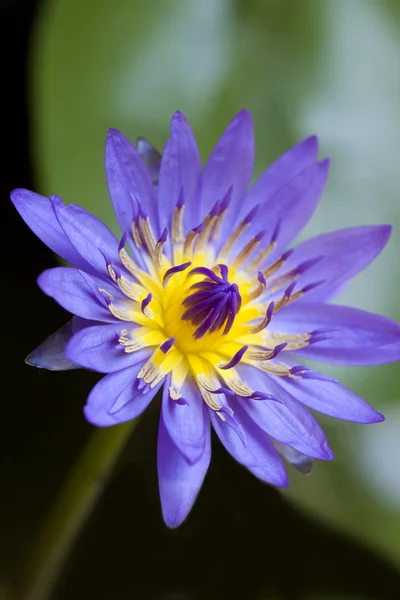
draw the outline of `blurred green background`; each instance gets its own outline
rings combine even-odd
[[[247,107],[253,115],[256,135],[256,176],[283,151],[302,138],[316,132],[320,138],[321,156],[332,157],[331,175],[322,202],[302,237],[357,224],[391,223],[395,228],[388,247],[370,268],[352,283],[339,300],[399,320],[400,230],[399,187],[400,90],[400,3],[393,0],[116,0],[56,0],[44,3],[38,13],[33,38],[30,70],[32,153],[39,193],[60,195],[65,201],[83,205],[115,227],[104,175],[103,150],[108,127],[116,127],[133,140],[142,135],[161,149],[167,138],[169,118],[177,108],[189,117],[204,160],[229,121],[241,108]],[[387,416],[386,422],[368,427],[321,418],[336,456],[335,463],[317,464],[311,478],[291,471],[291,487],[282,495],[314,517],[374,548],[394,564],[400,567],[400,425],[399,365],[372,368],[328,369]]]

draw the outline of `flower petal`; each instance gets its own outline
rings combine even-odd
[[[148,215],[156,236],[160,234],[159,225],[156,192],[146,167],[136,149],[126,137],[116,129],[110,129],[108,135],[105,151],[105,159],[106,175],[110,194],[117,219],[123,232],[131,230],[132,220],[132,196],[138,201]]]
[[[315,459],[307,456],[299,452],[292,447],[277,441],[273,439],[273,444],[280,454],[295,468],[304,475],[310,475]]]
[[[267,264],[272,262],[294,239],[307,223],[311,217],[319,201],[325,186],[329,169],[328,159],[312,164],[282,185],[267,201],[261,204],[254,217],[240,238],[240,242],[236,246],[236,251],[240,251],[250,239],[267,229],[267,234],[264,238],[263,244],[269,244],[274,236],[276,247],[269,253]],[[251,211],[250,207],[246,207],[246,212]],[[259,249],[263,249],[260,244]]]
[[[225,227],[230,217],[234,218],[237,213],[237,208],[251,180],[254,162],[254,139],[252,118],[248,110],[242,110],[232,120],[217,143],[208,160],[201,175],[199,187],[200,199],[200,220],[204,219],[218,200],[222,200],[226,195],[230,187],[232,187],[232,196],[227,216],[223,223]],[[190,208],[196,212],[196,204]]]
[[[104,253],[108,256],[113,264],[120,264],[118,252],[118,240],[108,227],[99,219],[94,215],[83,208],[76,205],[71,204],[67,206],[54,205],[56,216],[66,236],[78,252],[91,266],[98,274],[109,277]]]
[[[285,268],[290,269],[316,257],[322,257],[319,261],[298,278],[298,285],[299,289],[310,283],[321,281],[325,282],[310,291],[298,302],[319,301],[328,300],[336,295],[348,281],[372,262],[385,246],[390,236],[391,227],[387,225],[366,226],[347,228],[312,238],[296,246],[285,264]]]
[[[187,118],[178,110],[172,118],[170,125],[170,138],[167,142],[162,155],[159,183],[159,204],[161,228],[170,224],[174,209],[181,193],[183,193],[183,198],[185,205],[184,217],[185,229],[188,230],[199,224],[193,220],[191,203],[200,175],[202,166],[198,148]]]
[[[82,319],[78,317],[74,317],[57,331],[52,334],[33,351],[28,356],[24,361],[29,365],[49,370],[60,371],[82,368],[79,364],[74,363],[65,356],[65,350],[68,343],[74,334],[86,327],[90,326],[95,322]]]
[[[277,159],[256,181],[247,194],[237,220],[241,220],[256,204],[264,205],[286,184],[294,177],[316,162],[318,151],[318,140],[316,136],[310,136],[294,146]]]
[[[80,255],[71,243],[66,236],[57,219],[52,205],[65,206],[61,199],[57,197],[48,198],[25,189],[16,189],[11,192],[10,196],[14,205],[25,222],[38,237],[54,252],[66,261],[79,268],[85,269],[90,273],[95,272],[90,266]]]
[[[285,389],[291,394],[300,402],[321,413],[343,420],[361,423],[372,423],[379,422],[384,420],[384,416],[378,412],[363,399],[355,394],[345,387],[336,382],[316,380],[306,380],[290,378],[281,378],[279,382],[280,386]]]
[[[163,396],[162,407],[164,423],[170,437],[178,449],[189,463],[193,464],[199,460],[203,454],[205,445],[206,435],[206,429],[209,425],[209,421],[202,398],[195,383],[188,376],[182,388],[182,398],[186,401],[183,403],[174,401],[170,396],[169,385],[170,387],[170,378],[167,379],[164,389]]]
[[[125,352],[124,348],[118,341],[125,324],[121,322],[113,324],[104,324],[86,328],[75,334],[69,342],[66,348],[66,357],[85,368],[104,373],[109,373],[121,370],[146,358],[149,352],[148,349],[130,353]]]
[[[259,216],[265,215],[271,232],[278,228],[275,255],[282,251],[286,246],[292,242],[308,222],[318,204],[325,187],[329,172],[329,158],[315,163],[305,169],[286,184],[262,207]]]
[[[238,403],[233,403],[229,402],[234,411],[234,415],[245,431],[246,435],[247,448],[238,435],[227,423],[222,421],[216,413],[210,409],[209,412],[212,424],[219,438],[227,450],[237,461],[248,469],[258,478],[267,483],[281,487],[288,487],[288,477],[283,463],[271,440],[250,418]]]
[[[307,347],[296,351],[296,355],[320,361],[348,365],[377,365],[400,360],[400,325],[383,316],[347,306],[331,305],[317,302],[309,303],[300,303],[296,302],[277,313],[276,318],[271,320],[271,331],[283,331],[287,333],[295,333],[310,332],[321,329],[323,338]],[[326,334],[323,333],[326,328]]]
[[[177,527],[185,520],[193,505],[201,487],[209,465],[211,456],[210,428],[208,423],[205,429],[205,441],[203,453],[193,465],[189,463],[178,449],[172,440],[165,425],[162,412],[161,414],[159,428],[157,456],[159,484],[159,488],[163,517],[167,526],[171,528]]]
[[[57,267],[43,271],[38,277],[37,282],[40,288],[44,293],[53,298],[64,308],[70,312],[85,319],[109,322],[115,322],[116,319],[94,293],[92,289],[87,284],[83,276],[88,280],[93,281],[93,287],[96,287],[96,278],[91,277],[74,268],[68,267]],[[104,282],[98,279],[98,284],[104,288]]]
[[[316,420],[306,408],[282,387],[278,383],[276,379],[260,371],[254,367],[242,364],[239,369],[241,376],[245,381],[249,381],[254,388],[263,392],[270,392],[282,402],[244,398],[239,399],[240,404],[254,422],[264,431],[277,440],[294,448],[307,456],[323,460],[332,460],[333,455],[322,429]]]
[[[133,419],[140,415],[147,407],[161,386],[162,382],[153,388],[146,386],[142,389],[138,389],[136,377],[144,363],[142,355],[140,356],[141,362],[119,371],[105,375],[95,386],[89,395],[86,406],[84,408],[84,413],[87,420],[94,425],[101,427],[109,426],[128,421]],[[115,410],[115,406],[118,401],[119,410]]]

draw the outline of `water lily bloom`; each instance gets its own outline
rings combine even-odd
[[[109,130],[105,152],[106,175],[111,198],[122,235],[119,239],[97,217],[75,204],[65,205],[57,195],[48,198],[20,188],[11,193],[12,201],[27,224],[52,250],[74,267],[61,266],[44,271],[37,280],[40,288],[74,316],[68,324],[49,338],[26,359],[33,365],[50,369],[86,368],[106,374],[91,391],[84,410],[87,420],[100,427],[126,422],[140,415],[163,387],[158,442],[159,487],[164,521],[172,528],[182,523],[191,509],[210,463],[210,425],[230,454],[261,480],[278,487],[289,485],[282,457],[306,474],[314,459],[331,460],[333,456],[324,432],[308,408],[341,419],[362,423],[380,422],[385,418],[365,401],[333,379],[302,364],[307,359],[344,365],[375,365],[400,359],[400,326],[385,317],[329,302],[339,291],[380,253],[390,236],[388,225],[355,227],[321,235],[287,249],[314,212],[328,178],[328,160],[317,160],[317,137],[309,137],[285,153],[250,186],[255,155],[251,114],[244,110],[231,121],[203,168],[190,124],[180,111],[171,120],[170,135],[161,157],[147,141],[140,139],[136,148],[117,130]]]

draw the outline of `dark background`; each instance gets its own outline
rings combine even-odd
[[[398,571],[366,546],[334,531],[289,504],[274,490],[264,486],[226,455],[214,440],[212,464],[196,506],[185,524],[177,531],[169,531],[162,522],[157,489],[155,452],[157,431],[157,407],[155,402],[139,424],[111,482],[77,542],[51,599],[60,600],[139,598],[179,600],[203,598],[283,599],[334,598],[399,598],[400,576]],[[82,405],[97,376],[82,372],[48,373],[31,368],[24,364],[24,357],[47,336],[67,320],[65,312],[38,290],[35,281],[40,272],[56,264],[54,256],[27,228],[8,200],[9,192],[16,187],[37,187],[32,167],[32,125],[28,91],[31,30],[35,18],[36,2],[26,1],[0,4],[2,75],[3,158],[0,172],[2,208],[6,215],[1,219],[2,275],[2,435],[0,578],[0,598],[26,600],[22,593],[26,561],[34,549],[42,524],[70,467],[78,458],[93,429],[82,418]]]

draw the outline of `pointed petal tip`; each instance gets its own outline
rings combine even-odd
[[[182,525],[186,519],[187,517],[180,514],[179,515],[171,514],[173,515],[169,514],[163,512],[163,519],[166,526],[170,529],[176,529]]]
[[[319,140],[317,134],[313,134],[304,139],[302,143],[304,147],[310,155],[314,155],[315,159],[317,159],[317,157],[319,149]]]
[[[332,450],[328,444],[326,444],[322,449],[321,459],[323,460],[330,461],[334,460],[334,454]]]
[[[176,110],[171,119],[171,124],[176,121],[183,122],[188,122],[188,120],[184,113],[182,111],[178,110]]]
[[[120,139],[125,136],[117,129],[115,128],[110,128],[108,129],[107,138],[106,142],[116,139]]]
[[[328,174],[330,167],[330,158],[326,158],[321,160],[317,163],[319,166],[321,171],[327,174]]]
[[[29,193],[29,190],[27,190],[23,188],[15,188],[17,189],[13,189],[10,193],[10,198],[14,205],[20,200],[22,194],[25,193]]]
[[[235,116],[232,121],[232,124],[237,124],[242,123],[250,126],[253,127],[253,120],[252,115],[248,109],[244,108],[238,112]]]
[[[385,416],[377,411],[374,411],[375,413],[373,417],[370,421],[365,424],[371,423],[369,424],[372,424],[379,423],[385,421]]]
[[[288,474],[286,470],[287,469],[285,469],[278,481],[274,484],[278,487],[283,488],[289,488],[290,486],[290,482]]]
[[[384,248],[390,237],[392,233],[393,228],[392,225],[386,224],[381,224],[383,225],[379,225],[373,226],[376,232],[380,235],[382,242],[382,248]]]
[[[43,368],[42,363],[41,365],[40,357],[37,351],[37,349],[34,349],[24,360],[25,364],[36,367],[37,368]]]

